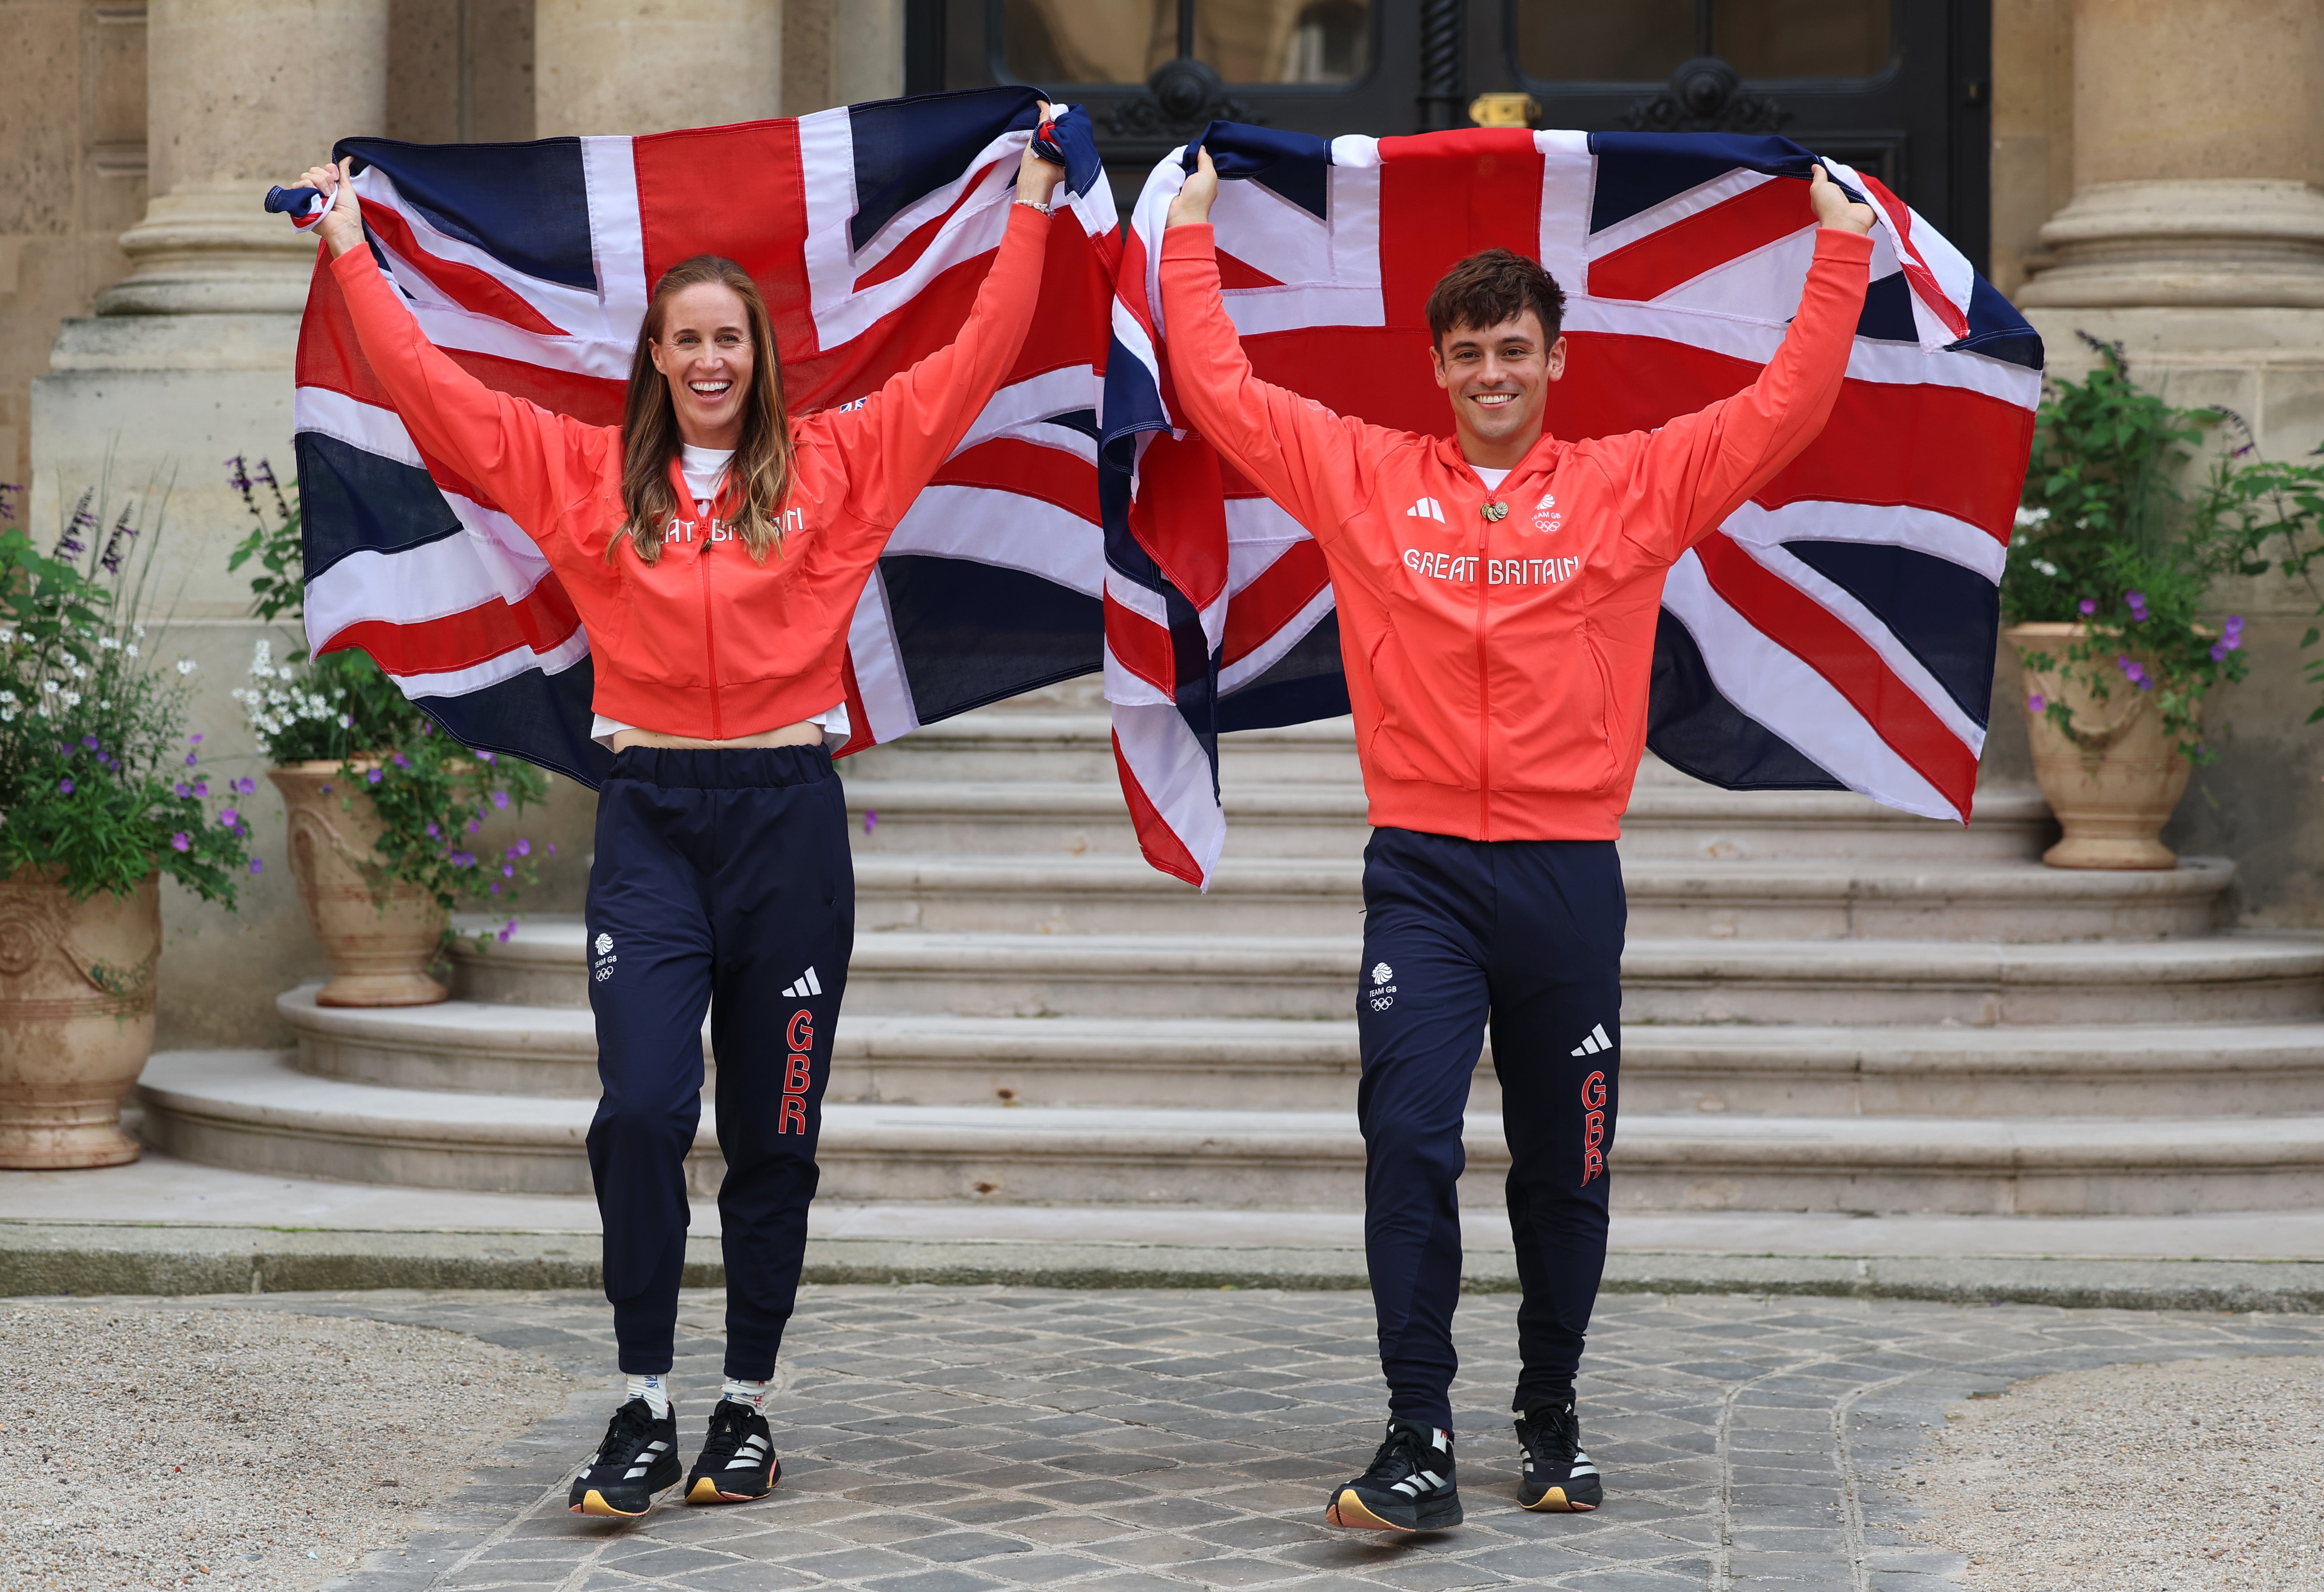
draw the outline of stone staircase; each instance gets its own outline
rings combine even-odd
[[[2310,1208],[2324,1192],[2324,937],[2218,932],[2214,922],[2231,865],[2191,858],[2172,874],[2062,873],[2039,865],[2049,816],[2032,791],[1984,791],[1968,830],[1902,816],[1844,794],[1721,792],[1648,764],[1624,827],[1630,914],[1616,1200],[1631,1209],[2112,1214]],[[1115,780],[1102,706],[1088,680],[936,726],[846,764],[860,922],[821,1144],[824,1195],[839,1199],[1351,1208],[1360,1204],[1361,1146],[1353,1125],[1363,801],[1346,722],[1231,736],[1222,756],[1231,838],[1207,897],[1153,871],[1139,856]],[[479,1190],[586,1192],[582,1144],[596,1091],[578,921],[533,920],[509,943],[456,958],[453,1002],[406,1011],[324,1010],[305,986],[281,998],[298,1052],[160,1055],[143,1080],[148,1141],[183,1158],[281,1173]],[[1484,1199],[1505,1161],[1489,1057],[1473,1092],[1468,1147]],[[715,1189],[717,1156],[706,1119],[695,1158],[696,1185]]]

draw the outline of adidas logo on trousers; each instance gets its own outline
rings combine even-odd
[[[1606,1033],[1601,1023],[1593,1026],[1593,1032],[1583,1039],[1582,1044],[1572,1049],[1569,1054],[1577,1057],[1597,1054],[1613,1048],[1612,1042]]]
[[[784,996],[791,998],[802,998],[821,994],[821,987],[815,969],[811,965],[798,981],[782,991]]]

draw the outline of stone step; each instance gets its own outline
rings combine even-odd
[[[1119,791],[1108,717],[1102,712],[985,709],[920,727],[899,740],[857,754],[839,764],[844,776],[1003,782],[1024,777],[1092,783]],[[1222,778],[1235,784],[1267,780],[1297,782],[1352,784],[1360,781],[1351,722],[1344,717],[1274,728],[1233,732],[1220,738]]]
[[[2041,942],[2206,935],[2215,927],[2217,900],[2235,876],[2230,862],[2185,858],[2176,871],[2058,871],[2032,861],[1965,861],[1958,864],[1777,861],[1707,863],[1693,859],[1643,858],[1625,862],[1628,938],[1932,939]],[[1224,857],[1206,895],[1130,856],[875,852],[856,858],[859,931],[911,929],[1061,934],[1152,932],[1326,934],[1360,930],[1363,865],[1359,857]]]
[[[1628,1023],[1967,1023],[2273,1021],[2324,1012],[2324,939],[2250,936],[2199,940],[2022,946],[1950,941],[1652,939],[1633,941],[1623,961]],[[855,1009],[869,1012],[954,1012],[982,1015],[1345,1016],[1352,1004],[1360,947],[1355,937],[957,934],[899,930],[858,937],[850,978]]]
[[[2125,1119],[1762,1118],[1631,1113],[1623,1119],[1611,1157],[1617,1203],[1629,1209],[1858,1210],[2087,1215],[2310,1208],[2324,1193],[2324,1117]],[[1362,1146],[1350,1110],[1266,1111],[853,1105],[828,1105],[818,1150],[822,1195],[835,1200],[943,1200],[1351,1208],[1361,1203]],[[585,1147],[591,1102],[381,1088],[305,1075],[281,1056],[254,1052],[161,1052],[152,1058],[140,1089],[150,1143],[180,1159],[290,1175],[487,1191],[583,1193],[590,1187]],[[1467,1127],[1471,1199],[1494,1200],[1508,1160],[1497,1115],[1472,1111]],[[712,1114],[706,1110],[688,1171],[696,1192],[709,1194],[718,1174]]]
[[[2271,1024],[1905,1028],[1636,1024],[1625,1030],[1622,1097],[1626,1109],[1792,1115],[2224,1115],[2304,1112],[2324,1099],[2324,1022]],[[1351,1098],[1359,1067],[1355,1023],[1346,1020],[1043,1018],[872,1014],[845,1011],[836,1030],[830,1100],[870,1104],[1166,1106],[1194,1098],[1234,1110],[1310,1107]],[[396,1088],[594,1098],[598,1091],[594,1021],[584,1007],[511,1007],[457,1001],[411,1009],[320,1008],[309,983],[278,998],[278,1009],[298,1037],[300,1070],[317,1076]],[[1497,1109],[1499,1093],[1486,1042],[1471,1097],[1477,1106]]]
[[[2031,860],[2053,838],[2054,826],[2039,791],[1998,788],[1979,791],[1969,827],[1914,817],[1848,792],[1831,791],[1729,791],[1689,780],[1637,785],[1622,821],[1623,858],[1692,857],[1712,861],[1858,858],[1895,863]],[[913,764],[908,776],[862,777],[855,771],[868,752],[842,764],[856,856],[884,851],[1138,855],[1138,838],[1109,763],[1104,779],[1072,780],[1034,762],[1015,780],[927,778]],[[1239,780],[1231,765],[1224,775],[1228,857],[1358,856],[1372,833],[1360,784]]]

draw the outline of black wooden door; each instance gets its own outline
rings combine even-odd
[[[1608,130],[1777,132],[1880,176],[1983,268],[1987,243],[1990,0],[908,0],[907,80],[910,92],[1029,82],[1089,106],[1124,209],[1153,162],[1213,118],[1322,134],[1391,134],[1468,125],[1475,96],[1500,95],[1487,116],[1521,106],[1536,126]]]

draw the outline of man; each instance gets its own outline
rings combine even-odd
[[[1651,431],[1573,442],[1545,435],[1545,393],[1567,366],[1561,289],[1536,263],[1499,249],[1471,256],[1444,274],[1427,302],[1434,375],[1453,411],[1453,441],[1363,424],[1254,377],[1223,307],[1209,212],[1218,187],[1208,153],[1171,206],[1158,265],[1176,402],[1187,422],[1314,536],[1330,569],[1373,832],[1365,855],[1366,931],[1357,1005],[1362,1067],[1357,1107],[1368,1150],[1366,1241],[1391,1418],[1370,1470],[1333,1491],[1326,1519],[1341,1526],[1409,1532],[1459,1523],[1450,1402],[1461,1254],[1455,1191],[1467,1091],[1489,1016],[1513,1165],[1506,1189],[1522,1288],[1517,1432],[1526,1454],[1517,1497],[1526,1509],[1590,1511],[1602,1501],[1602,1477],[1582,1448],[1573,1384],[1606,1254],[1608,1171],[1618,1091],[1619,968],[1627,908],[1614,844],[1643,748],[1657,613],[1666,570],[1795,457],[1821,429],[1840,392],[1866,289],[1874,217],[1816,167],[1808,195],[1820,229],[1799,311],[1773,361],[1746,391]]]

